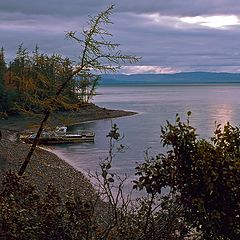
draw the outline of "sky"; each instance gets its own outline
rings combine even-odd
[[[139,73],[168,73],[196,71],[231,72],[240,72],[240,0],[234,0],[117,0],[43,0],[39,1],[27,0],[0,0],[0,46],[4,47],[7,61],[11,60],[15,54],[16,50],[21,43],[32,52],[37,44],[43,52],[49,54],[58,53],[68,57],[74,60],[78,57],[78,53],[73,42],[66,39],[66,32],[73,31],[81,31],[86,24],[89,16],[93,16],[113,4],[115,5],[111,19],[114,23],[109,29],[115,41],[120,44],[120,49],[125,53],[139,56],[142,60],[131,66],[123,66],[120,72],[128,74]]]

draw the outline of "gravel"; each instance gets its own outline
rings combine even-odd
[[[87,178],[81,173],[53,153],[40,148],[37,148],[24,175],[41,191],[46,189],[48,184],[52,184],[59,192],[63,197],[67,195],[69,191],[74,190],[80,195],[82,199],[90,199],[94,196],[96,196],[96,191]],[[32,129],[36,129],[39,124],[41,117],[36,116],[32,118],[24,116],[19,116],[15,117],[10,117],[4,120],[0,118],[0,129],[1,133],[0,144],[0,181],[2,179],[4,171],[11,170],[17,173],[29,150],[30,146],[24,143],[18,141],[17,135],[21,132],[26,131],[32,125]],[[81,108],[75,112],[55,113],[51,115],[50,123],[54,126],[61,125],[70,125],[87,121],[100,119],[111,118],[133,115],[137,113],[120,110],[111,110],[99,107],[93,104]]]
[[[52,184],[64,198],[71,189],[78,193],[82,199],[92,198],[95,194],[95,190],[88,179],[80,172],[76,170],[63,160],[58,157],[54,154],[43,149],[37,148],[26,171],[24,175],[29,180],[41,191],[45,191],[47,186],[50,184]],[[20,142],[16,142],[5,139],[1,139],[0,142],[0,164],[2,173],[8,170],[16,172],[18,171],[27,154],[30,147],[29,145]],[[0,178],[3,178],[1,173]]]

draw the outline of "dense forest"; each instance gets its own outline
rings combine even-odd
[[[0,111],[3,116],[7,116],[9,114],[16,114],[23,111],[39,112],[43,112],[51,99],[56,95],[56,91],[73,69],[73,64],[69,59],[56,54],[50,55],[40,53],[38,46],[31,53],[21,45],[20,45],[16,52],[16,55],[12,62],[7,63],[5,59],[5,53],[3,47],[1,48],[0,55]],[[56,109],[60,110],[77,109],[81,104],[88,103],[91,99],[98,81],[98,77],[92,75],[87,71],[83,71],[76,76],[67,84],[61,97],[56,104]]]

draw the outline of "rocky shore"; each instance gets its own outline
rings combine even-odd
[[[136,112],[127,111],[121,110],[113,110],[99,107],[93,104],[83,105],[78,111],[72,111],[53,113],[51,114],[47,124],[51,127],[65,125],[72,125],[77,124],[83,122],[97,120],[101,119],[114,118],[126,116],[130,116],[136,114]],[[0,129],[6,128],[4,129],[19,131],[23,131],[27,129],[36,129],[43,118],[43,115],[24,115],[10,117],[7,119],[0,119]]]
[[[63,197],[71,190],[77,191],[83,199],[90,198],[95,194],[95,191],[91,184],[82,173],[76,170],[64,161],[58,157],[54,154],[45,150],[38,148],[35,152],[24,176],[31,182],[33,183],[40,192],[45,191],[47,186],[51,183]],[[2,173],[10,169],[15,172],[19,171],[20,166],[28,152],[30,146],[26,144],[12,141],[3,138],[0,142],[0,159],[1,171]],[[3,177],[1,173],[1,178]]]
[[[30,164],[25,175],[32,183],[34,183],[39,190],[44,190],[48,184],[51,184],[62,194],[63,198],[69,190],[73,190],[79,193],[79,194],[83,199],[90,198],[95,194],[95,190],[87,178],[80,172],[74,169],[74,168],[51,152],[38,148],[35,152]],[[17,141],[16,135],[18,131],[23,131],[28,126],[33,124],[36,128],[37,118],[23,119],[13,119],[0,120],[0,128],[2,133],[2,137],[0,141],[0,159],[1,173],[5,172],[5,171],[10,169],[13,171],[17,172],[28,152],[30,146],[21,142]],[[79,123],[92,120],[110,118],[132,115],[136,113],[119,110],[109,110],[92,105],[77,112],[73,112],[69,114],[65,113],[61,113],[61,117],[65,118],[65,122],[61,122],[60,119],[53,115],[50,121],[51,124],[66,124],[66,120],[70,124]],[[2,174],[0,176],[2,179]]]

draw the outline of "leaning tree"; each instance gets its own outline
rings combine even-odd
[[[51,113],[57,105],[62,93],[67,86],[74,78],[76,76],[89,70],[94,73],[110,72],[114,72],[120,68],[121,64],[127,63],[130,64],[137,62],[139,58],[135,56],[127,55],[124,54],[118,49],[119,45],[111,40],[112,34],[105,28],[111,24],[110,16],[114,7],[113,5],[101,12],[96,16],[90,18],[87,26],[81,33],[72,31],[67,33],[67,37],[78,45],[79,49],[79,53],[78,63],[72,66],[72,70],[66,74],[65,79],[56,91],[55,95],[50,99],[48,105],[46,106],[44,118],[41,122],[34,140],[29,151],[18,172],[19,177],[23,175],[26,169],[37,146],[42,132],[45,125]]]

